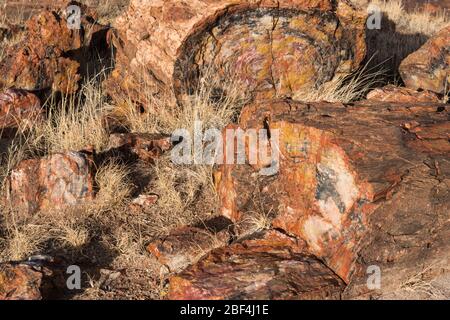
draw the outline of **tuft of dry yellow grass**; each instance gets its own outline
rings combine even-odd
[[[130,174],[129,168],[125,165],[114,159],[112,159],[102,164],[98,169],[95,177],[96,183],[99,189],[95,200],[94,207],[96,212],[107,211],[115,208],[119,208],[126,204],[127,199],[130,197],[132,190],[128,177]]]
[[[319,101],[349,103],[365,98],[368,92],[375,87],[382,86],[385,80],[387,72],[382,65],[370,66],[371,62],[371,58],[367,63],[352,74],[348,76],[340,76],[336,77],[330,81],[315,88],[309,88],[306,90],[298,92],[293,97],[295,100],[307,102],[315,102]]]
[[[63,96],[61,103],[57,103],[52,97],[46,104],[49,111],[46,121],[34,127],[34,143],[36,148],[46,153],[53,153],[62,152],[70,150],[81,150],[88,147],[92,147],[99,152],[103,151],[107,147],[109,136],[107,130],[104,125],[104,116],[108,109],[102,90],[100,85],[95,83],[93,79],[82,86],[80,92],[75,95],[67,96]]]

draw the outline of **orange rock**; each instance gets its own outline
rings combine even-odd
[[[117,50],[117,64],[107,84],[108,91],[116,98],[124,93],[140,102],[145,101],[141,87],[144,82],[146,94],[163,90],[174,91],[178,99],[195,88],[199,80],[199,73],[203,67],[213,68],[221,77],[235,76],[244,83],[245,90],[262,97],[277,96],[291,96],[297,90],[329,81],[337,74],[346,74],[357,68],[365,55],[364,33],[366,16],[357,12],[344,0],[338,1],[337,6],[330,0],[273,1],[245,0],[222,0],[218,1],[200,0],[181,2],[173,0],[167,1],[158,0],[143,4],[142,1],[134,0],[130,4],[127,12],[117,19],[115,25],[117,32],[112,41]]]
[[[309,252],[324,260],[329,267],[345,281],[349,281],[359,249],[358,243],[368,231],[368,219],[379,207],[380,203],[392,197],[403,178],[411,168],[422,164],[428,157],[448,154],[449,143],[446,135],[448,108],[441,104],[397,104],[366,101],[352,105],[321,103],[304,104],[291,101],[275,101],[255,104],[247,107],[242,112],[240,126],[243,130],[268,128],[271,133],[279,132],[279,171],[271,176],[260,175],[259,170],[267,164],[263,163],[239,165],[221,165],[215,176],[222,214],[235,222],[246,220],[254,212],[268,212],[272,221],[272,226],[305,241]],[[403,124],[418,121],[418,128],[422,128],[428,133],[427,137],[436,144],[432,150],[414,142],[419,140],[419,135],[404,133]]]
[[[367,100],[379,101],[386,102],[410,103],[415,102],[434,102],[438,103],[440,101],[438,96],[434,93],[430,91],[417,91],[407,88],[401,87],[397,87],[393,85],[387,85],[386,87],[380,88],[375,89],[368,93]]]
[[[110,134],[109,149],[119,149],[126,152],[130,152],[137,156],[140,159],[147,162],[152,162],[163,154],[172,148],[172,144],[170,136],[156,134],[130,133],[124,134]]]
[[[55,92],[72,93],[78,89],[78,81],[85,75],[87,66],[92,62],[86,61],[91,58],[88,51],[98,44],[99,38],[103,34],[103,41],[106,45],[106,27],[91,22],[90,18],[83,15],[81,29],[77,30],[69,29],[67,22],[64,17],[60,15],[55,11],[44,11],[33,16],[26,22],[26,31],[22,41],[14,46],[7,48],[5,58],[0,63],[0,72],[4,75],[0,80],[0,86],[19,88],[29,90],[39,90],[50,89]],[[95,49],[101,50],[101,46]]]
[[[399,70],[401,76],[407,87],[409,87],[415,90],[420,89],[429,90],[441,94],[446,94],[445,90],[449,90],[450,86],[450,26],[442,30],[434,36],[417,51],[408,56],[401,64]]]
[[[86,154],[75,152],[68,152],[66,153],[56,154],[40,159],[34,159],[22,161],[17,167],[13,169],[9,178],[9,188],[8,199],[13,207],[25,213],[30,214],[42,209],[59,208],[81,204],[94,197],[93,182],[93,174],[94,170],[92,157]]]
[[[43,275],[42,273],[32,268],[32,266],[26,264],[2,263],[0,266],[0,300],[41,300],[42,297],[40,289]]]
[[[301,253],[303,246],[290,238],[276,231],[268,231],[254,236],[250,239],[222,248],[213,251],[203,259],[183,272],[170,278],[168,298],[175,300],[255,300],[278,299],[282,300],[335,299],[339,299],[345,283],[322,263],[312,256]]]
[[[10,89],[0,94],[0,128],[25,127],[29,126],[30,124],[34,124],[42,118],[43,112],[39,98],[32,93],[21,90],[14,89]]]

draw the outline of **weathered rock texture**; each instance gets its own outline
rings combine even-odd
[[[42,297],[40,289],[43,275],[42,273],[32,268],[32,266],[25,264],[2,263],[0,266],[0,300],[40,300]]]
[[[146,94],[156,93],[163,89],[173,90],[178,99],[197,86],[201,72],[207,69],[222,77],[234,76],[243,83],[243,90],[262,97],[279,96],[290,96],[301,88],[319,85],[330,80],[337,74],[345,74],[357,68],[365,55],[365,15],[358,13],[345,1],[315,0],[283,0],[279,1],[263,0],[236,0],[154,1],[132,0],[127,12],[116,20],[117,36],[113,36],[113,42],[117,50],[117,65],[107,86],[111,95],[117,97],[124,92],[136,100],[143,99],[141,85],[145,84]]]
[[[430,90],[443,95],[450,87],[450,26],[442,30],[417,51],[408,56],[401,64],[399,70],[402,78],[407,86],[415,90],[419,89]]]
[[[399,87],[392,85],[388,85],[381,88],[377,88],[368,93],[367,100],[386,102],[403,103],[426,102],[433,102],[437,103],[440,102],[438,95],[430,91],[419,91],[413,90],[409,88]]]
[[[414,204],[405,200],[406,194],[399,194],[392,204],[392,212],[387,210],[385,202],[401,191],[404,179],[413,179],[417,168],[428,169],[426,162],[447,161],[450,153],[449,130],[449,106],[437,104],[401,104],[369,102],[348,105],[321,103],[305,104],[288,101],[268,102],[246,107],[241,117],[240,126],[244,129],[254,128],[258,129],[267,128],[272,136],[279,130],[279,171],[273,176],[259,176],[260,169],[269,164],[261,161],[254,165],[223,165],[215,175],[217,188],[221,202],[222,214],[236,222],[246,219],[254,212],[268,212],[273,220],[271,225],[307,242],[309,252],[324,260],[329,267],[348,283],[360,248],[359,242],[373,227],[368,225],[368,219],[372,213],[382,216],[396,215],[395,210]],[[440,201],[424,188],[424,192],[408,191],[408,196],[413,197],[433,214],[448,215],[449,211],[444,211],[435,206]]]
[[[126,154],[130,153],[142,160],[150,163],[172,148],[171,136],[155,134],[135,133],[116,133],[110,135],[109,145],[109,149],[119,151]]]
[[[10,89],[0,93],[0,128],[25,127],[29,126],[30,124],[34,124],[42,118],[43,112],[39,98],[33,94],[22,90]]]
[[[58,208],[62,208],[69,205],[73,206],[94,198],[93,178],[94,168],[93,161],[91,156],[83,153],[73,152],[56,154],[40,159],[34,159],[22,161],[12,172],[9,179],[9,188],[8,199],[11,203],[12,207],[26,213],[31,214],[41,209]]]
[[[73,93],[78,89],[78,81],[88,73],[92,75],[95,71],[92,64],[92,56],[88,54],[90,50],[101,50],[105,46],[102,42],[106,44],[106,36],[107,28],[94,23],[91,18],[83,15],[80,31],[69,29],[66,19],[55,11],[44,11],[31,17],[26,24],[26,31],[22,41],[6,50],[6,56],[0,63],[0,72],[2,76],[0,80],[0,86],[13,87],[29,90],[39,90],[50,89],[56,92]]]
[[[303,245],[276,231],[269,231],[251,239],[215,250],[195,265],[178,275],[171,278],[168,298],[184,300],[211,299],[246,299],[250,300],[261,299],[339,299],[345,283],[315,257],[301,253]]]
[[[227,245],[228,241],[231,239],[227,229],[217,233],[211,232],[208,230],[192,227],[183,227],[172,232],[166,237],[155,241],[148,245],[147,249],[153,256],[157,258],[159,262],[167,268],[169,272],[180,272],[190,265],[197,262],[202,257],[213,249]]]

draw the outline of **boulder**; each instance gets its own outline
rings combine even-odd
[[[383,204],[399,192],[407,177],[414,174],[414,168],[430,169],[426,166],[427,161],[448,161],[450,146],[448,135],[450,127],[448,120],[449,105],[428,103],[398,104],[365,101],[353,104],[301,103],[288,100],[284,101],[261,102],[247,107],[242,112],[240,123],[242,129],[267,129],[268,135],[277,140],[264,141],[264,136],[260,137],[260,143],[272,143],[271,151],[278,150],[279,157],[264,159],[259,157],[255,163],[249,163],[249,154],[256,152],[246,144],[246,164],[222,164],[214,175],[223,215],[237,223],[247,219],[255,212],[266,212],[273,228],[284,231],[290,235],[304,240],[308,245],[308,252],[323,260],[330,268],[346,282],[350,280],[360,248],[360,242],[374,227],[367,222],[371,214],[388,215],[395,213],[385,210]],[[434,204],[438,201],[428,193],[428,185],[422,185],[424,192],[415,192],[416,202],[423,204],[436,214],[449,215],[444,209]],[[399,208],[414,204],[402,199],[407,195],[399,195],[394,205]],[[261,174],[268,165],[278,169],[270,174]]]
[[[302,244],[285,235],[276,231],[266,231],[227,247],[217,249],[213,251],[200,261],[183,272],[170,278],[168,298],[175,300],[261,300],[273,299],[286,300],[339,299],[345,285],[343,281],[315,257],[302,253]]]
[[[9,87],[14,87],[27,90],[43,90],[50,89],[55,92],[74,93],[78,88],[78,82],[86,72],[93,72],[91,57],[88,53],[92,49],[101,50],[101,44],[102,40],[106,45],[106,36],[107,28],[97,24],[89,17],[83,16],[80,30],[70,29],[65,18],[56,11],[43,11],[30,18],[26,23],[26,29],[22,41],[13,46],[6,49],[5,58],[0,63],[0,71],[3,76],[0,80],[0,86]]]
[[[427,90],[423,91],[418,91],[403,87],[399,87],[392,85],[388,85],[381,88],[377,88],[369,92],[367,96],[367,100],[386,102],[410,103],[417,102],[433,102],[437,103],[441,101],[440,100],[437,94]]]
[[[10,201],[12,207],[26,214],[32,214],[39,210],[49,209],[53,208],[57,209],[84,203],[94,198],[94,168],[92,156],[84,153],[76,152],[68,152],[50,155],[46,158],[25,160],[21,162],[12,171],[9,178],[9,189],[7,200]]]
[[[401,76],[406,86],[415,90],[419,89],[428,90],[441,94],[445,94],[450,88],[450,26],[445,28],[426,42],[420,49],[407,57],[401,64],[399,70]]]
[[[42,120],[43,112],[39,98],[32,93],[23,90],[9,89],[0,93],[0,128],[17,128],[15,127],[23,128],[36,123],[37,121]]]
[[[110,94],[119,101],[121,94],[136,101],[145,103],[146,96],[166,90],[174,92],[179,101],[198,86],[203,71],[209,70],[222,78],[231,76],[243,82],[242,89],[257,96],[267,97],[276,95],[290,97],[298,90],[322,84],[337,75],[347,74],[357,68],[365,56],[365,25],[366,15],[357,11],[345,0],[336,1],[326,0],[277,1],[267,0],[237,0],[153,1],[132,0],[127,11],[115,21],[116,32],[112,34],[112,43],[117,49],[115,69],[106,85]]]

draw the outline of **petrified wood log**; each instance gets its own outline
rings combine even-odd
[[[278,172],[271,176],[258,175],[259,169],[271,164],[260,160],[255,165],[222,165],[215,175],[223,215],[236,222],[243,221],[255,212],[267,213],[272,219],[272,226],[307,241],[308,251],[323,259],[331,269],[348,282],[359,248],[358,243],[368,231],[368,218],[373,211],[380,215],[387,214],[382,204],[398,192],[399,186],[407,176],[414,173],[413,169],[419,167],[425,168],[427,160],[434,164],[434,159],[448,157],[450,153],[449,134],[450,130],[449,105],[427,103],[399,104],[367,101],[350,105],[323,103],[307,104],[289,101],[280,101],[257,104],[244,108],[240,122],[241,129],[267,128],[272,137],[278,129],[279,141],[274,147],[279,148]],[[431,209],[435,201],[430,194],[417,192],[417,200],[428,204]],[[409,205],[398,197],[395,205],[399,207]]]
[[[146,84],[146,94],[156,93],[163,88],[172,90],[179,99],[197,86],[201,72],[207,69],[212,70],[222,77],[234,76],[244,83],[243,90],[265,97],[274,96],[290,96],[299,89],[320,84],[329,81],[337,74],[345,74],[357,68],[365,55],[365,15],[357,12],[345,1],[317,0],[283,0],[279,1],[263,0],[205,0],[183,1],[174,0],[154,1],[132,0],[127,12],[116,20],[117,36],[112,38],[117,51],[117,66],[107,85],[112,96],[118,97],[120,92],[127,92],[136,100],[142,99],[142,83]]]

